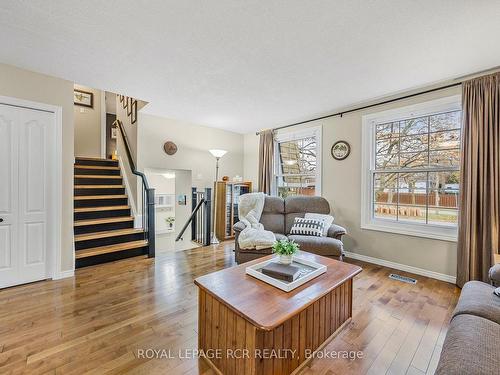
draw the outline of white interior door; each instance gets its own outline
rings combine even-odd
[[[49,247],[51,238],[49,230],[50,225],[49,221],[51,206],[49,199],[53,171],[51,167],[54,153],[55,131],[55,113],[0,104],[0,288],[49,278]]]

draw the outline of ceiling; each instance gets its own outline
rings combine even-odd
[[[329,0],[325,1],[271,0],[262,1],[238,0],[195,1],[189,0],[126,0],[114,1],[88,0],[80,2],[61,0],[14,0],[0,2],[0,62],[64,78],[84,85],[129,95],[149,102],[145,112],[242,133],[302,120],[376,98],[479,71],[500,65],[498,38],[500,34],[500,1],[436,0]]]

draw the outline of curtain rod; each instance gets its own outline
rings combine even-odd
[[[347,110],[315,118],[294,123],[277,127],[272,129],[273,131],[287,128],[311,122],[337,116],[341,117],[345,114],[362,110],[369,108],[386,104],[402,100],[421,95],[449,88],[458,86],[462,84],[462,82],[455,83],[443,86],[403,96],[367,105],[362,106]],[[262,132],[260,131],[255,133],[258,135]]]

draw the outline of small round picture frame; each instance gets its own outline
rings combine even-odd
[[[174,142],[170,141],[166,141],[168,142],[165,142],[163,148],[165,153],[170,156],[174,155],[177,151],[178,150],[177,146]]]
[[[349,143],[345,141],[341,140],[336,142],[335,142],[331,149],[331,153],[332,157],[336,160],[342,160],[346,159],[349,155],[351,150]]]

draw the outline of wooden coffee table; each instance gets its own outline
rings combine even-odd
[[[353,277],[363,270],[360,267],[328,258],[300,251],[299,256],[304,257],[327,266],[327,271],[309,282],[288,293],[245,274],[245,268],[250,265],[261,262],[272,257],[270,256],[197,278],[194,283],[199,287],[199,322],[198,341],[200,352],[213,368],[223,375],[242,374],[270,375],[291,374],[307,362],[306,354],[322,348],[329,341],[349,322],[352,316],[352,289]]]

